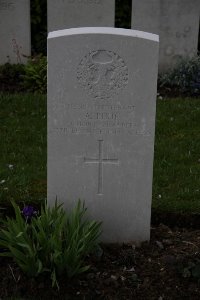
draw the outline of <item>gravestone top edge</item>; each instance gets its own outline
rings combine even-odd
[[[94,34],[103,34],[116,35],[120,35],[138,38],[151,40],[157,42],[159,42],[159,35],[146,32],[142,31],[127,29],[118,28],[106,27],[84,27],[82,28],[73,28],[61,30],[53,31],[54,32],[49,32],[48,37],[48,39],[56,38],[61,37],[75,35]]]

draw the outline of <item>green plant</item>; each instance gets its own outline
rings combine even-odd
[[[89,269],[89,266],[85,266],[84,258],[97,247],[97,241],[100,234],[100,223],[93,221],[88,221],[85,217],[86,208],[79,199],[77,206],[70,213],[66,213],[62,206],[57,204],[57,200],[53,207],[42,207],[40,216],[34,217],[30,220],[23,217],[19,208],[15,203],[12,203],[15,211],[16,219],[8,218],[4,223],[5,228],[0,231],[0,244],[6,251],[0,254],[2,256],[12,257],[25,274],[31,277],[36,277],[43,273],[51,274],[52,286],[58,285],[58,277],[63,274],[70,278]]]
[[[29,60],[29,61],[25,67],[25,74],[23,77],[24,84],[25,88],[29,90],[31,92],[38,92],[42,94],[46,93],[47,89],[47,58],[44,56],[38,56]]]
[[[200,95],[200,56],[197,55],[190,59],[183,59],[177,64],[175,68],[170,70],[167,72],[160,75],[159,78],[158,83],[160,88],[171,88],[182,93],[191,94]]]

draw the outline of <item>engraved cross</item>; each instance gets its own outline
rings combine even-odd
[[[103,195],[103,164],[119,164],[119,160],[114,158],[103,158],[103,140],[98,140],[99,146],[99,151],[98,158],[85,158],[84,156],[84,162],[86,163],[90,163],[94,164],[97,163],[98,165],[98,195]]]

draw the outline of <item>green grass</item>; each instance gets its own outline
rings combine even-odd
[[[155,144],[154,176],[153,189],[153,208],[162,211],[169,211],[195,213],[200,213],[200,99],[195,99],[176,99],[158,100],[157,105],[156,137]],[[46,96],[36,95],[12,95],[0,94],[0,203],[0,207],[7,206],[13,198],[16,202],[36,203],[42,202],[46,197]]]
[[[21,202],[32,203],[44,200],[46,197],[46,97],[39,95],[34,95],[30,94],[24,95],[12,95],[0,94],[0,178],[0,206],[6,206],[13,199],[19,203]]]
[[[178,99],[162,100],[158,101],[157,108],[156,134],[155,147],[154,170],[153,193],[153,208],[163,211],[168,211],[196,213],[200,213],[200,99],[186,98],[188,99]]]

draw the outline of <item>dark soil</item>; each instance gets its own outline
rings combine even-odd
[[[200,230],[182,229],[171,229],[163,224],[156,227],[152,227],[151,232],[151,241],[140,244],[102,245],[102,253],[100,256],[88,257],[88,262],[91,266],[90,270],[77,278],[70,281],[65,278],[60,278],[60,291],[51,287],[51,282],[47,278],[41,277],[34,279],[27,278],[19,269],[13,261],[6,258],[0,258],[1,265],[0,280],[0,298],[5,299],[13,296],[22,299],[86,299],[112,299],[116,300],[141,299],[145,300],[152,299],[160,300],[171,299],[200,299],[200,283],[197,278],[200,277]]]
[[[23,84],[23,77],[25,73],[24,66],[19,64],[16,65],[6,64],[2,66],[0,66],[0,92],[16,93],[20,92],[24,92],[26,91]]]
[[[158,95],[165,99],[166,98],[181,98],[192,97],[197,98],[195,97],[200,97],[200,90],[199,88],[195,90],[187,89],[189,90],[184,91],[179,88],[173,87],[160,87],[158,84],[158,89],[157,91]]]
[[[159,224],[163,223],[171,228],[177,228],[177,227],[181,228],[200,229],[200,214],[194,213],[189,213],[173,212],[159,211],[155,209],[152,209],[151,216],[151,221],[152,225],[157,227]]]

